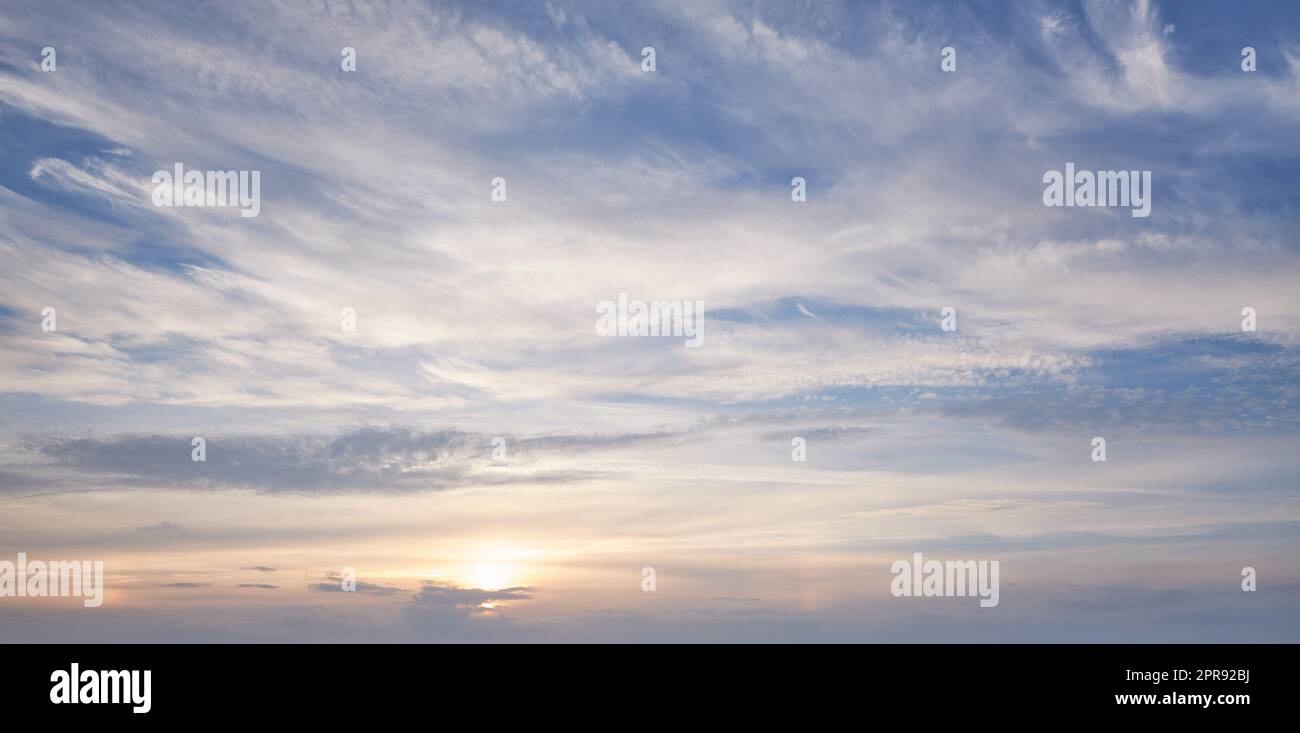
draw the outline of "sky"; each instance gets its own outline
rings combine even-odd
[[[99,3],[12,1],[0,5],[0,558],[104,561],[108,595],[97,609],[70,598],[0,598],[0,642],[1300,642],[1300,297],[1300,7],[1291,2],[417,2]],[[894,597],[890,565],[920,552],[928,559],[1000,562],[1000,603],[984,609],[971,597]],[[1043,205],[1045,171],[1151,170],[1151,212]],[[260,210],[154,205],[154,174],[180,163],[187,169],[260,171]],[[702,302],[704,341],[598,334],[598,303],[627,298]],[[1257,590],[1242,591],[1244,567],[1257,574]]]

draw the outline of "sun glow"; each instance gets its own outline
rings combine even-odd
[[[529,567],[540,554],[537,550],[518,547],[489,545],[471,553],[469,558],[471,562],[464,566],[458,576],[461,585],[491,591],[527,585],[530,574]]]
[[[470,568],[468,578],[469,584],[473,587],[488,590],[497,590],[512,586],[514,574],[509,566],[493,563],[476,565]]]

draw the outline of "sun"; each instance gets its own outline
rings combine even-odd
[[[469,574],[469,580],[472,587],[487,590],[499,590],[507,587],[511,587],[513,574],[507,566],[489,563],[476,565],[471,568]]]
[[[490,591],[529,585],[530,576],[535,572],[535,562],[542,555],[537,549],[507,545],[486,544],[466,553],[463,564],[458,564],[458,571],[454,575],[459,585]]]

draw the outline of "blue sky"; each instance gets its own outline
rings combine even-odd
[[[1300,594],[1297,464],[1300,302],[1300,9],[1293,3],[687,3],[6,3],[0,26],[0,552],[105,559],[111,600],[98,610],[0,602],[0,639],[175,640],[518,640],[1292,641]],[[889,596],[889,564],[914,552],[1003,563],[1000,606]],[[705,302],[705,343],[597,336],[594,305],[620,296]],[[1152,170],[1152,212],[1043,206],[1043,175],[1070,162],[1085,170]],[[261,171],[261,213],[152,205],[152,175],[179,162],[192,169]],[[320,591],[349,566],[368,584],[356,595]],[[643,566],[659,570],[659,590],[639,592]],[[208,440],[208,461],[190,461],[191,437]],[[1240,570],[1257,569],[1261,589],[1242,593]],[[1090,460],[1092,437],[1107,438],[1107,462]],[[791,438],[806,437],[808,461],[791,461]],[[792,177],[807,179],[807,202],[791,201]],[[340,69],[341,48],[357,49],[356,72]],[[957,332],[940,329],[942,308],[957,309]],[[1241,70],[1242,47],[1256,48],[1257,71]],[[507,180],[508,201],[490,200],[494,177]],[[41,331],[44,307],[56,308],[58,331]],[[1242,308],[1256,309],[1258,330],[1242,332]],[[340,309],[356,309],[356,331],[340,329]],[[943,47],[956,48],[956,71],[940,70]],[[41,70],[43,47],[56,48],[57,70]],[[641,70],[642,47],[655,47],[656,70]],[[506,439],[508,459],[492,458],[494,437]]]

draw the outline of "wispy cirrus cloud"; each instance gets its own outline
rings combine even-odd
[[[1180,558],[1230,557],[1236,568],[1294,551],[1299,249],[1300,52],[1288,32],[1300,19],[1288,3],[1233,9],[1144,1],[1011,5],[734,2],[317,5],[288,2],[169,7],[17,1],[0,10],[0,530],[10,543],[118,554],[125,584],[248,570],[205,589],[279,607],[275,633],[450,638],[880,638],[861,618],[878,609],[862,569],[914,544],[1010,553],[1057,627],[1081,622],[1069,601],[1087,587],[1116,588],[1099,603],[1117,616],[1193,602],[1202,625],[1224,609],[1210,590],[1138,589],[1145,573],[1124,564],[1141,547],[1164,572],[1194,586]],[[1087,169],[1153,170],[1153,216],[1139,221],[1115,210],[1044,208],[1041,176],[1070,160]],[[593,305],[619,295],[704,301],[704,344],[597,336]],[[262,213],[151,205],[152,174],[174,165],[262,172]],[[338,585],[288,583],[286,572],[328,573],[350,564],[419,568],[459,561],[446,585],[358,584],[371,626],[314,607]],[[480,558],[509,537],[546,558],[546,601],[489,614],[482,604],[536,598],[528,576],[498,592],[471,588]],[[694,595],[658,613],[637,605],[637,572],[649,562]],[[1116,565],[1058,589],[1043,568],[1073,552]],[[763,599],[762,613],[713,607],[696,599]],[[990,634],[1050,634],[1024,617]],[[1109,438],[1110,462],[1087,461],[1090,439]],[[1242,72],[1237,45],[1257,48],[1259,70]],[[956,46],[957,71],[941,72],[939,50]],[[1259,616],[1271,630],[1294,593]],[[38,65],[45,44],[58,48],[57,72]],[[207,461],[191,461],[191,437],[207,438]],[[806,178],[808,201],[790,201],[793,177]],[[508,181],[508,202],[490,200],[493,178]],[[1240,330],[1244,306],[1258,311],[1258,331]],[[357,71],[339,68],[343,46],[357,50]],[[644,46],[657,48],[657,70],[641,71]],[[941,329],[942,308],[956,309],[957,332]],[[792,438],[808,441],[807,461],[791,458]],[[58,329],[41,330],[44,308],[57,311]],[[341,328],[341,309],[355,309],[356,330]],[[158,566],[173,551],[188,568]]]

